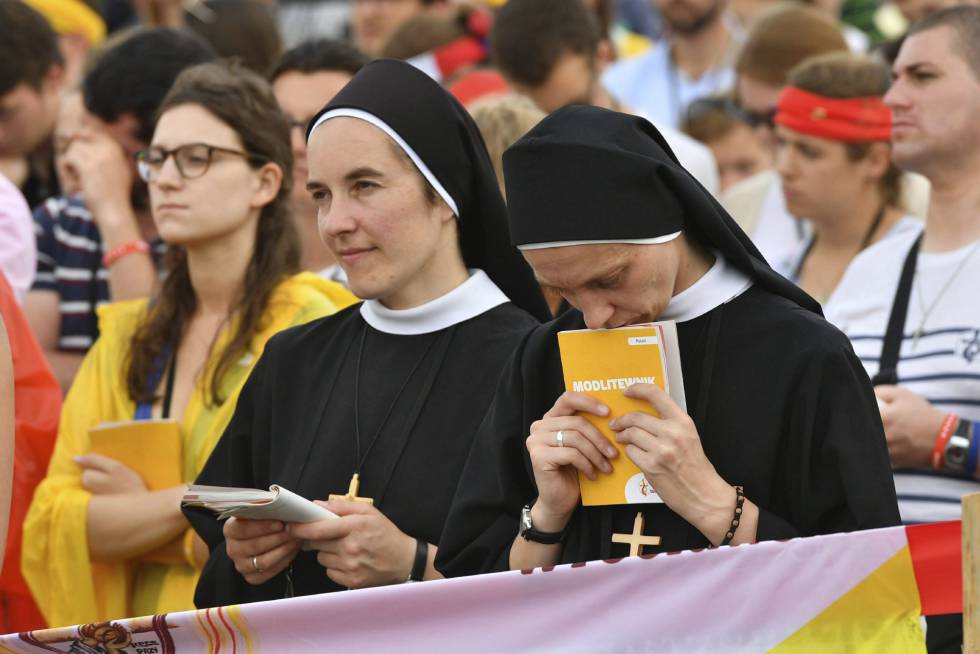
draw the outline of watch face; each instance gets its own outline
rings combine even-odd
[[[520,530],[521,535],[533,527],[530,514],[530,507],[526,506],[522,509],[521,517]]]

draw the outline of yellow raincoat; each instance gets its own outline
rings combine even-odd
[[[146,314],[147,299],[115,303],[99,309],[100,337],[87,354],[63,406],[55,449],[44,481],[38,486],[23,528],[22,571],[49,626],[55,627],[191,609],[198,571],[188,564],[170,565],[137,561],[97,563],[90,561],[86,528],[87,505],[91,494],[81,487],[81,471],[71,457],[89,452],[89,429],[102,423],[132,420],[136,408],[126,389],[124,368],[131,338]],[[357,301],[345,288],[309,273],[301,273],[285,280],[275,289],[258,332],[252,339],[250,350],[220,381],[226,400],[217,408],[205,404],[206,389],[199,384],[188,401],[180,426],[183,443],[183,467],[185,481],[195,480],[234,412],[240,390],[270,337],[282,330],[335,312]],[[220,335],[215,352],[219,350],[231,335],[227,329]]]

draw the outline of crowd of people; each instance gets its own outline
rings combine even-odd
[[[660,539],[645,554],[959,518],[961,496],[980,491],[980,320],[971,279],[980,267],[980,7],[957,3],[767,2],[756,0],[60,0],[0,0],[0,541],[0,633],[624,555],[614,536],[641,518]],[[624,392],[649,410],[618,416],[588,394],[565,392],[557,332],[610,328],[661,320],[676,321],[686,408],[653,385],[636,383]],[[303,524],[230,518],[180,504],[188,483],[263,489],[277,483],[330,509],[338,518]],[[93,430],[117,423],[176,425],[181,483],[156,487],[128,462],[93,451]],[[578,479],[605,475],[625,456],[638,466],[662,503],[582,507]],[[931,652],[960,651],[962,617],[930,617],[925,636]],[[609,420],[617,448],[586,417]]]

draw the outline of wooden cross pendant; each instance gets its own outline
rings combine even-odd
[[[331,494],[327,497],[329,501],[338,500],[373,504],[373,499],[371,498],[358,496],[359,486],[359,473],[354,473],[350,483],[348,493],[345,495]]]
[[[649,545],[653,546],[661,544],[661,538],[658,536],[643,536],[644,522],[644,517],[642,512],[637,512],[632,533],[630,534],[625,534],[613,533],[611,542],[631,545],[630,546],[629,556],[636,556],[640,554],[643,545]]]

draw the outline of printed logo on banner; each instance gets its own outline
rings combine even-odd
[[[124,624],[117,622],[105,622],[82,625],[75,628],[46,630],[37,632],[26,632],[18,635],[22,646],[14,651],[33,652],[57,652],[67,654],[174,654],[176,650],[170,631],[173,627],[167,624],[166,615],[156,616],[126,620]]]

